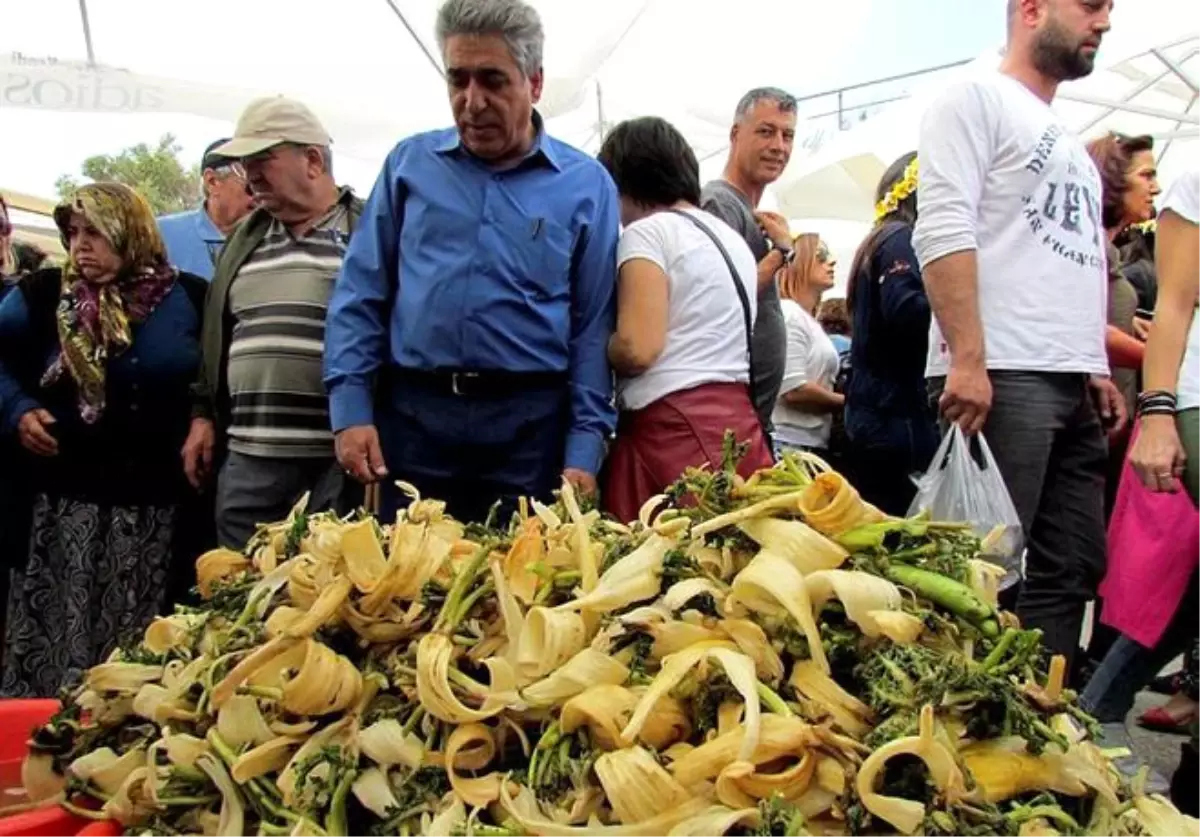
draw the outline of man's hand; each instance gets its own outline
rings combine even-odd
[[[567,480],[581,497],[594,495],[598,489],[597,481],[594,475],[583,470],[572,468],[566,468],[563,472],[563,477]]]
[[[383,457],[378,432],[374,425],[360,425],[344,429],[337,434],[335,442],[336,455],[339,463],[347,473],[364,485],[374,483],[385,477],[388,472]]]
[[[46,409],[37,408],[28,411],[21,416],[18,426],[18,436],[21,444],[28,450],[37,455],[46,457],[55,456],[58,452],[58,442],[48,429],[56,423],[55,419]]]
[[[1096,407],[1106,432],[1114,434],[1123,429],[1127,420],[1127,407],[1124,398],[1111,379],[1105,376],[1094,375],[1089,377],[1089,384]]]
[[[196,489],[200,489],[211,473],[215,440],[215,429],[212,421],[201,418],[194,418],[191,423],[188,435],[181,451],[185,475],[191,485]]]
[[[757,211],[754,216],[766,233],[768,237],[775,246],[787,249],[792,247],[793,241],[787,219],[777,213],[766,211]]]
[[[958,424],[966,435],[976,434],[983,428],[992,404],[992,388],[986,367],[981,364],[952,364],[946,380],[946,385],[939,402],[940,409],[947,420]]]

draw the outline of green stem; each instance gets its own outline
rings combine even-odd
[[[238,686],[236,690],[238,694],[248,695],[278,701],[282,700],[283,694],[283,690],[275,687],[269,687],[248,685]]]
[[[434,626],[435,631],[452,632],[457,626],[461,600],[474,581],[480,570],[485,564],[491,549],[491,543],[486,543],[481,545],[469,563],[457,574],[445,599]]]
[[[264,819],[260,819],[259,824],[260,832],[265,835],[270,835],[270,837],[285,837],[291,834],[294,826],[279,826]]]
[[[471,678],[459,670],[451,666],[448,670],[448,679],[470,693],[477,694],[482,691],[486,691],[488,687]]]
[[[786,717],[791,717],[793,714],[791,710],[780,696],[765,684],[760,681],[757,684],[757,693],[763,705],[764,705],[774,713]]]
[[[332,796],[329,813],[325,820],[325,827],[327,834],[339,837],[346,837],[349,833],[346,808],[347,799],[353,783],[357,776],[358,771],[354,768],[345,771],[336,787]]]
[[[1043,805],[1034,807],[1023,807],[1016,810],[1007,818],[1013,822],[1019,824],[1035,818],[1045,818],[1066,829],[1070,833],[1077,833],[1080,829],[1079,824],[1068,814],[1059,807],[1051,805]]]
[[[560,728],[557,723],[552,723],[543,734],[535,747],[530,759],[529,774],[530,786],[535,788],[540,785],[540,774],[543,770],[546,757],[557,745],[561,738]]]
[[[887,554],[888,559],[894,561],[906,561],[910,559],[929,556],[937,554],[938,548],[938,544],[927,544],[922,546]]]
[[[426,712],[423,707],[418,705],[406,720],[402,728],[402,735],[407,735],[412,732],[420,722]]]
[[[494,584],[489,578],[481,584],[464,599],[463,604],[457,613],[454,623],[455,627],[464,620],[474,606],[480,599],[494,591]]]
[[[161,797],[156,801],[158,805],[170,807],[177,806],[197,806],[209,804],[220,799],[219,795],[210,795],[208,796],[192,796],[170,797],[165,798]]]
[[[982,662],[981,667],[985,672],[989,671],[1001,661],[1008,652],[1017,637],[1018,631],[1013,628],[1008,628],[994,646],[992,650]]]

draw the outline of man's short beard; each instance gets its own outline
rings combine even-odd
[[[1082,45],[1071,44],[1071,38],[1054,20],[1050,20],[1036,38],[1033,51],[1033,61],[1037,70],[1044,75],[1059,81],[1069,81],[1090,75],[1094,68],[1095,54],[1090,55],[1085,54]]]

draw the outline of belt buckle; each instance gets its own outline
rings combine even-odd
[[[451,390],[454,395],[460,397],[464,395],[460,388],[460,381],[474,379],[479,377],[478,373],[468,372],[456,372],[451,374]]]

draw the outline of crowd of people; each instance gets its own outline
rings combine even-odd
[[[759,205],[788,163],[796,134],[797,99],[777,87],[754,88],[735,107],[724,174],[706,185],[687,140],[666,120],[647,116],[614,126],[595,158],[548,135],[536,107],[543,85],[541,20],[523,0],[446,0],[436,20],[454,126],[400,140],[366,201],[335,181],[331,137],[305,104],[281,97],[257,100],[203,157],[203,207],[157,220],[135,190],[112,182],[84,185],[53,214],[68,254],[63,266],[18,265],[0,215],[0,422],[6,432],[3,523],[6,569],[11,572],[0,693],[49,696],[179,595],[193,556],[215,543],[240,550],[259,524],[280,519],[306,493],[310,509],[352,509],[377,485],[379,514],[389,518],[404,501],[393,481],[409,481],[465,521],[507,515],[521,496],[547,497],[565,480],[623,520],[690,466],[719,462],[726,430],[744,444],[743,474],[796,447],[824,455],[886,513],[904,515],[948,425],[987,437],[1021,521],[1027,544],[1019,580],[1005,600],[1058,653],[1075,660],[1086,611],[1106,567],[1106,509],[1127,458],[1150,490],[1198,492],[1197,171],[1180,176],[1160,203],[1156,242],[1145,229],[1159,196],[1151,138],[1107,135],[1085,146],[1050,107],[1059,83],[1091,73],[1112,10],[1109,2],[1010,0],[1003,65],[952,85],[924,114],[918,147],[893,162],[878,185],[875,223],[851,263],[845,300],[822,299],[834,287],[834,260],[826,243]],[[1152,650],[1117,635],[1089,649],[1099,670],[1083,700],[1118,719],[1163,661],[1189,646],[1187,693],[1174,701],[1167,724],[1195,722],[1195,573],[1175,628]],[[1128,418],[1140,413],[1140,434],[1129,448]]]

